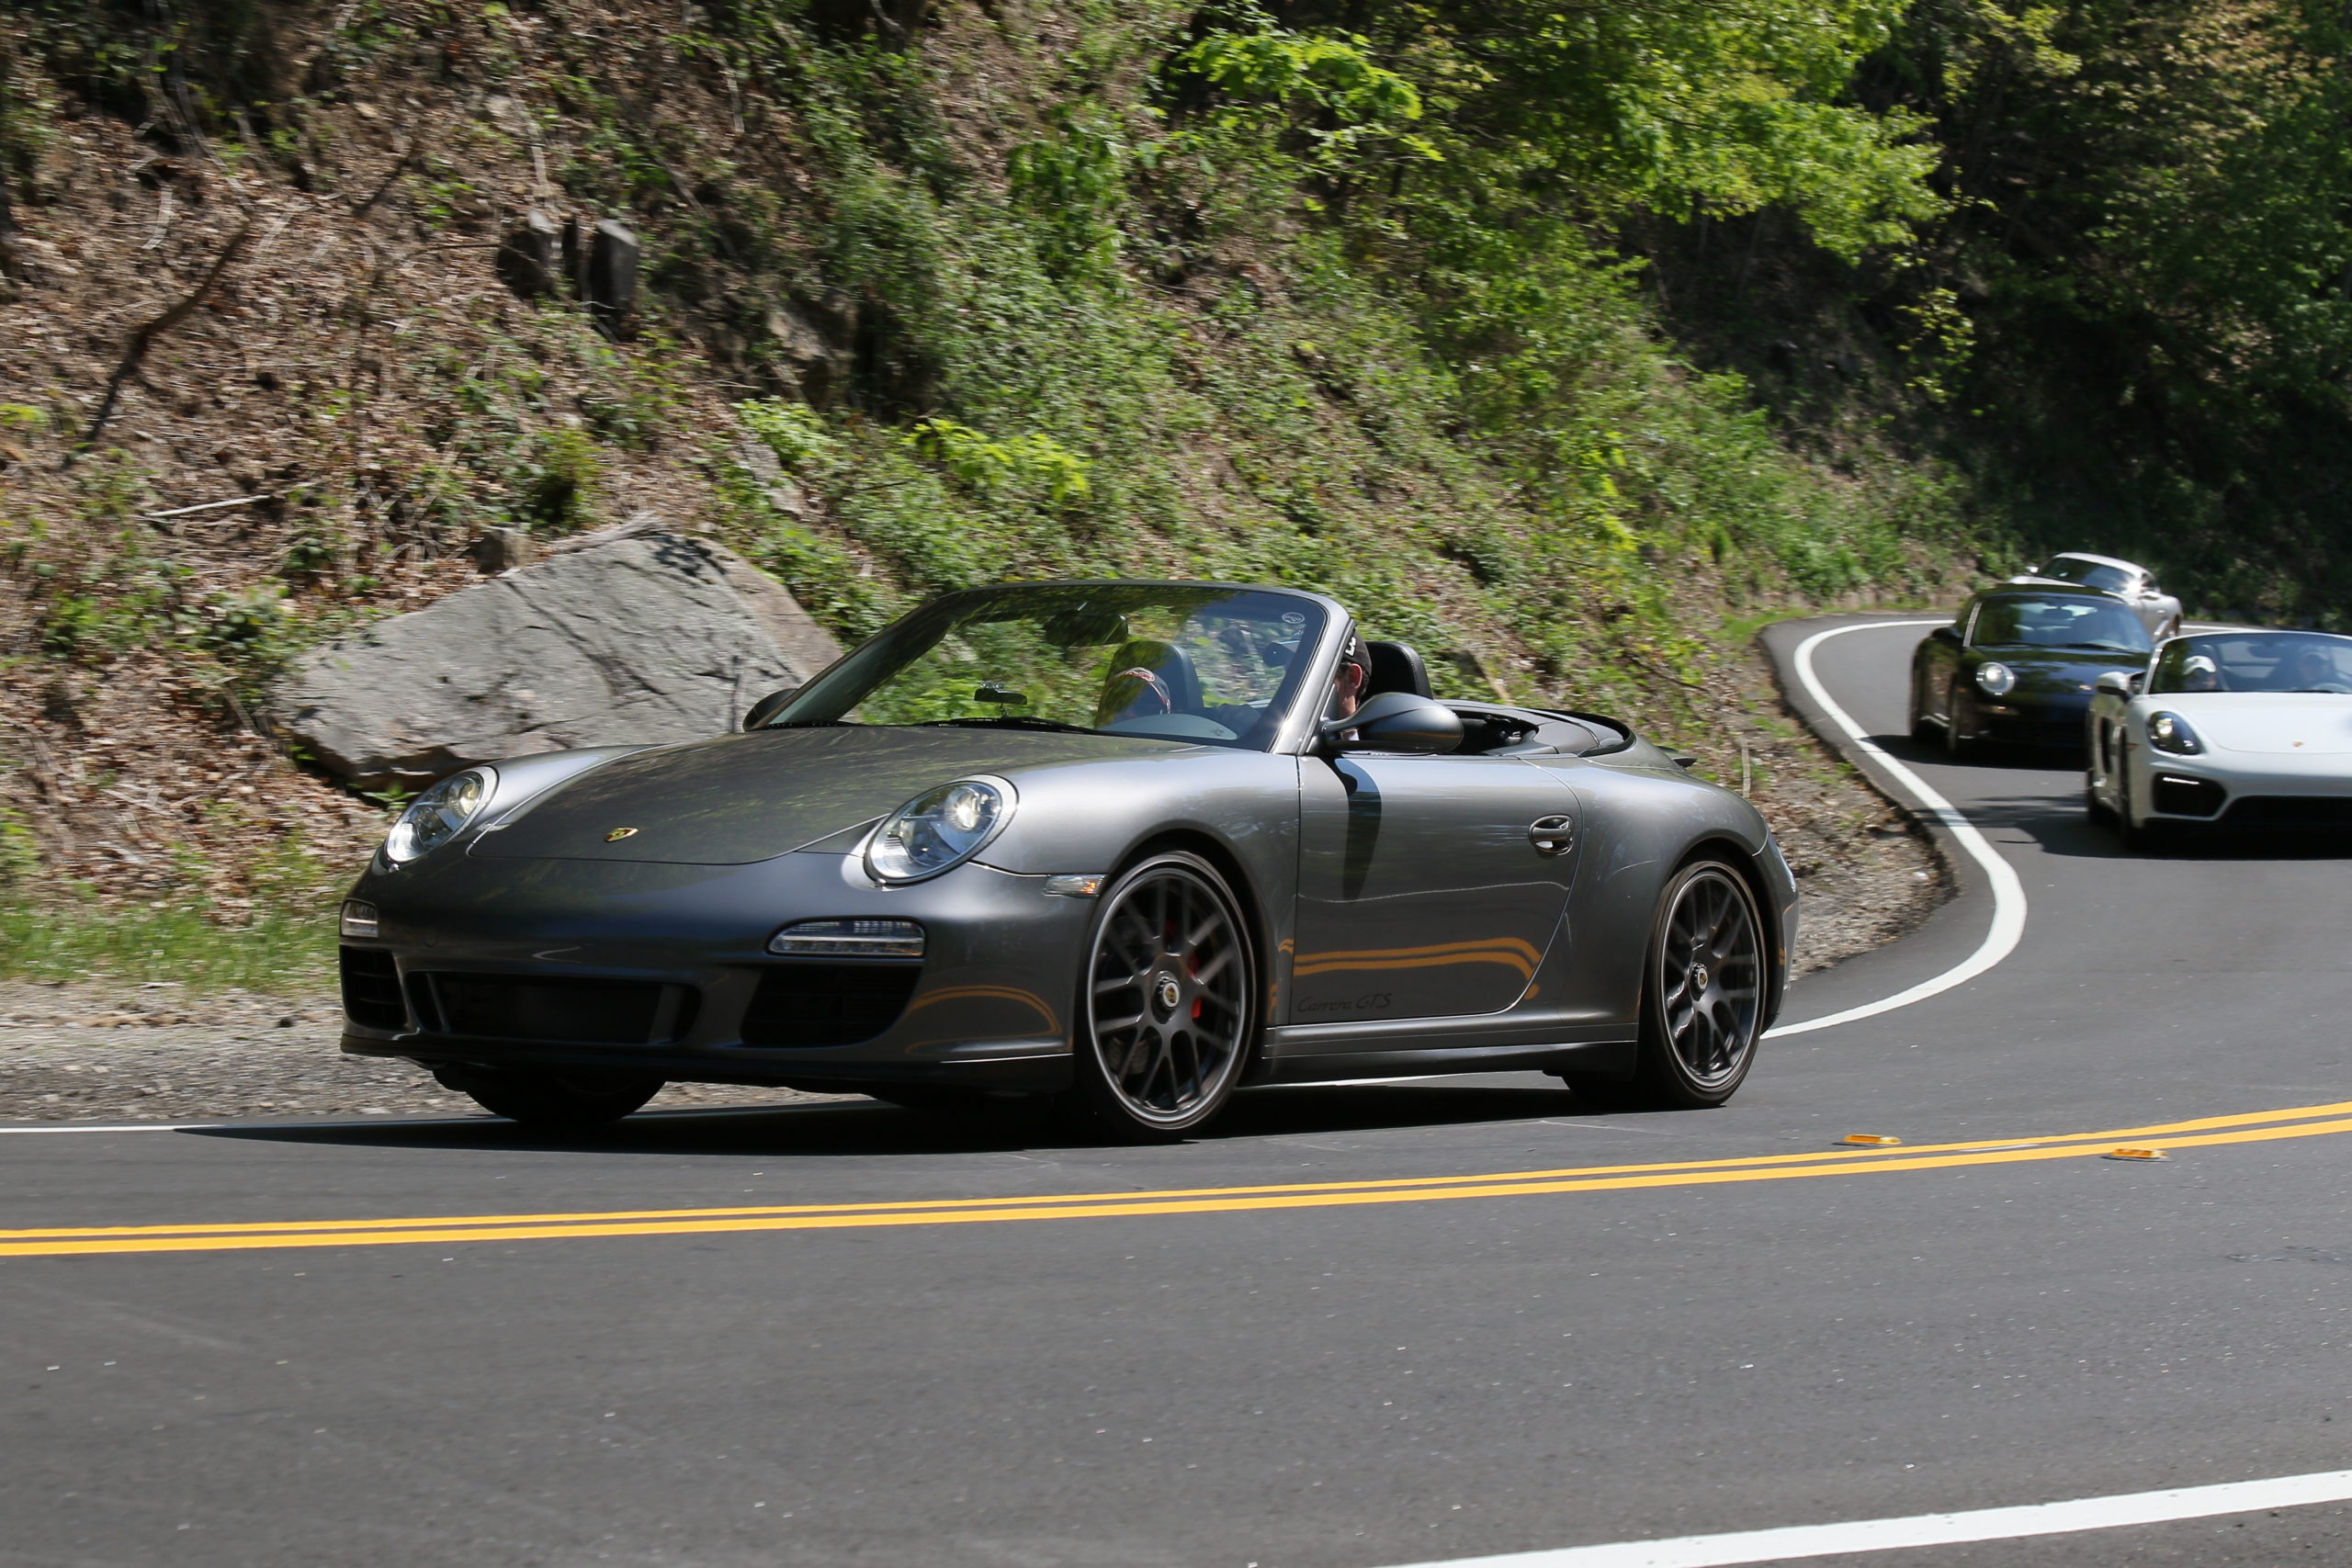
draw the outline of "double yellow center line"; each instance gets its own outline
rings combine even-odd
[[[1325,1208],[1873,1175],[2097,1156],[2121,1144],[2160,1143],[2166,1151],[2352,1133],[2352,1101],[2049,1137],[1773,1155],[1739,1158],[1322,1183],[860,1203],[97,1227],[0,1230],[0,1258],[487,1242],[1047,1221]]]

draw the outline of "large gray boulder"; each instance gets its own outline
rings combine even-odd
[[[590,745],[685,740],[729,731],[759,696],[808,680],[841,649],[781,586],[725,548],[639,521],[579,537],[559,553],[311,651],[280,683],[270,705],[280,729],[324,765],[361,789],[415,788],[467,764]]]

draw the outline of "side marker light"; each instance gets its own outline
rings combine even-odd
[[[1087,898],[1096,897],[1108,878],[1103,874],[1061,874],[1048,877],[1044,884],[1044,892],[1050,896]]]
[[[2152,1148],[2133,1147],[2119,1147],[2105,1154],[2101,1157],[2119,1160],[2151,1161],[2166,1160],[2169,1156],[2161,1150]]]
[[[1871,1134],[1858,1133],[1847,1135],[1839,1141],[1846,1145],[1871,1146],[1888,1146],[1900,1145],[1904,1140],[1896,1136]]]

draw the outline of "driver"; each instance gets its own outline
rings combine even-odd
[[[1361,637],[1351,631],[1335,671],[1329,714],[1331,718],[1351,717],[1356,713],[1370,678],[1370,657]]]
[[[2343,690],[2333,658],[2325,648],[2315,645],[2304,645],[2292,657],[2290,683],[2287,689],[2296,691]]]
[[[2217,663],[2209,656],[2196,653],[2184,660],[2178,690],[2184,693],[2209,693],[2222,690]]]

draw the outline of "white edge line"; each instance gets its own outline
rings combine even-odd
[[[1871,757],[1949,831],[1963,851],[1983,868],[1991,885],[1995,912],[1981,945],[1957,966],[1892,996],[1819,1018],[1781,1024],[1768,1032],[1766,1038],[1776,1038],[1844,1024],[1905,1007],[1960,986],[1994,967],[2016,949],[2024,932],[2028,904],[2019,876],[1972,822],[1918,775],[1875,743],[1820,683],[1814,667],[1814,649],[1829,638],[1855,632],[1932,624],[1916,619],[1864,623],[1833,627],[1811,635],[1799,645],[1793,657],[1794,672],[1809,696],[1859,751]]]
[[[2202,1486],[1940,1514],[1604,1544],[1411,1564],[1408,1568],[1712,1568],[1917,1547],[1987,1541],[2137,1526],[2352,1499],[2352,1471],[2339,1471]]]

